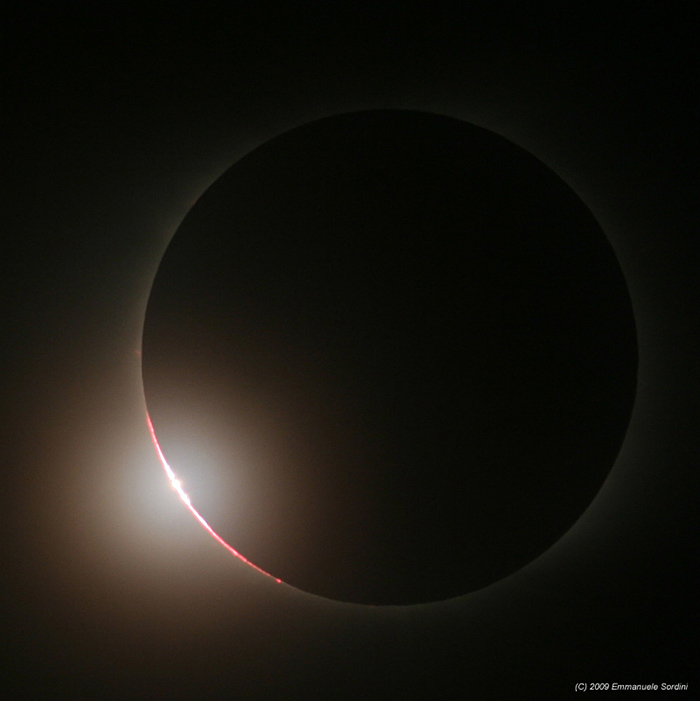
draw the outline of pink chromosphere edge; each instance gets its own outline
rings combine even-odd
[[[157,454],[172,487],[190,512],[211,536],[233,555],[244,563],[261,573],[273,579],[279,583],[283,583],[281,579],[275,577],[250,561],[223,539],[208,523],[192,504],[190,498],[184,490],[180,481],[168,463],[160,446],[150,415],[146,410],[146,416],[149,429]]]

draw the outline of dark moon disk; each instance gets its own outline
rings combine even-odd
[[[520,569],[559,539],[585,511],[613,466],[626,432],[636,391],[637,351],[633,313],[625,281],[609,242],[586,206],[564,182],[536,158],[504,138],[460,120],[425,113],[387,110],[338,115],[298,127],[263,144],[230,168],[204,194],[182,222],[160,264],[148,304],[143,337],[143,377],[148,408],[165,455],[198,509],[220,535],[252,562],[296,588],[336,600],[374,604],[409,604],[446,599],[484,587]]]

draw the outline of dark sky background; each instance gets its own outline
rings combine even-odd
[[[235,4],[72,2],[51,8],[22,4],[2,29],[3,138],[2,453],[4,492],[2,685],[14,699],[362,698],[568,698],[577,682],[691,683],[686,699],[697,693],[698,399],[698,186],[696,18],[690,4],[637,3],[632,10],[578,3],[544,11],[527,7],[482,12],[451,5],[411,12],[382,2],[372,10],[241,9]],[[188,211],[225,170],[273,136],[333,114],[377,109],[419,110],[461,119],[501,135],[540,159],[574,190],[605,232],[626,279],[635,316],[639,357],[635,405],[618,459],[588,509],[562,538],[522,570],[472,594],[421,607],[361,606],[321,598],[273,582],[236,561],[202,530],[168,487],[147,432],[141,371],[141,338],[149,292],[164,251]],[[226,470],[214,465],[202,496],[235,493],[236,472],[222,452]],[[228,539],[235,541],[236,522],[225,522]]]

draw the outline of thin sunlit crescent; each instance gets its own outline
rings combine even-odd
[[[261,573],[273,579],[279,583],[283,583],[281,579],[275,577],[258,566],[246,558],[238,551],[229,544],[216,532],[196,509],[192,504],[180,481],[166,459],[160,445],[149,413],[146,410],[146,416],[149,429],[157,454],[172,487],[190,512],[210,535],[233,555],[244,563]]]

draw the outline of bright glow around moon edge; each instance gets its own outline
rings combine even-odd
[[[150,414],[146,410],[146,416],[149,429],[157,454],[171,485],[190,512],[211,536],[232,554],[237,558],[257,571],[273,579],[279,583],[283,583],[281,579],[275,577],[250,561],[223,539],[208,523],[192,504],[180,481],[166,459],[159,443]]]

